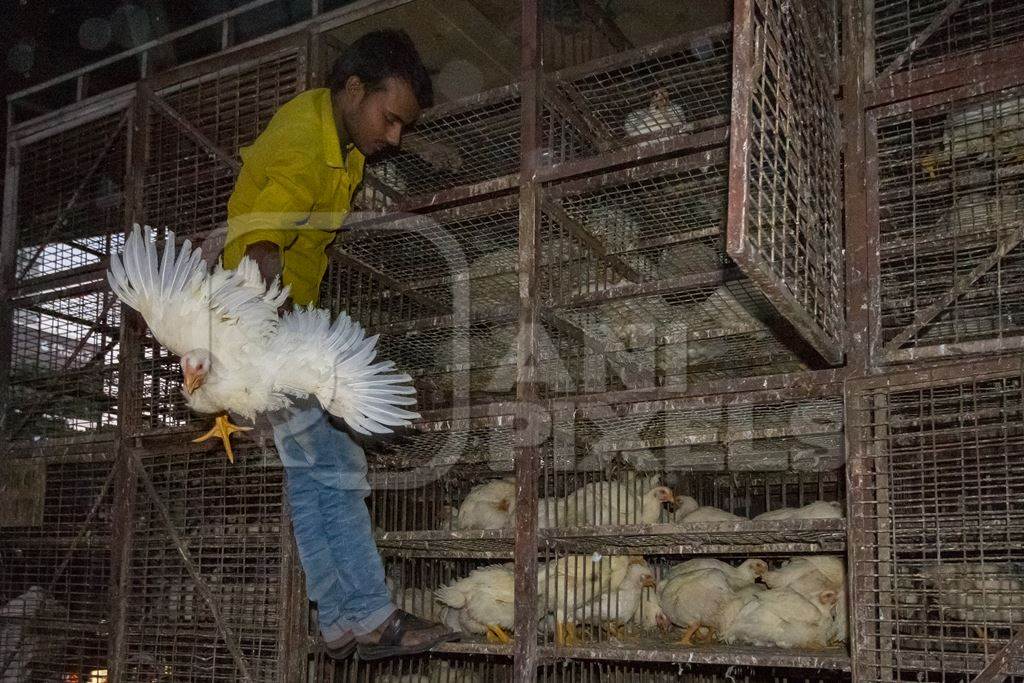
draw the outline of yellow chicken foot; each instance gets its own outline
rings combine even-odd
[[[494,624],[488,624],[487,627],[486,638],[487,642],[493,643],[508,644],[513,642],[511,637],[500,625]]]
[[[694,636],[702,626],[699,622],[688,626],[678,643],[690,647],[694,646],[693,638]]]
[[[234,457],[230,439],[231,434],[238,432],[250,431],[252,428],[235,425],[230,422],[226,414],[216,417],[214,425],[207,433],[193,440],[193,444],[203,442],[212,438],[219,438],[221,439],[230,462],[234,464]]]
[[[575,646],[578,642],[576,635],[576,625],[572,622],[556,622],[555,627],[555,641],[557,646]]]

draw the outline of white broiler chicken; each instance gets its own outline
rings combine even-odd
[[[289,293],[276,282],[266,285],[255,262],[245,256],[233,272],[219,266],[208,274],[199,249],[193,249],[187,239],[178,252],[172,232],[168,232],[159,258],[151,229],[136,226],[126,241],[122,254],[111,256],[108,280],[116,297],[142,315],[156,339],[181,358],[186,402],[194,411],[219,414],[214,428],[200,439],[219,437],[232,461],[230,434],[240,430],[225,417],[229,409],[250,420],[260,413],[286,408],[296,399],[314,396],[325,410],[341,418],[359,434],[390,433],[390,427],[407,425],[419,414],[397,407],[416,403],[409,375],[395,373],[392,361],[375,362],[377,336],[367,338],[363,329],[344,313],[331,323],[328,311],[303,307],[279,317],[278,310]]]
[[[538,577],[540,586],[539,595],[543,596],[543,611],[554,615],[555,642],[559,645],[570,646],[577,644],[578,640],[573,618],[579,608],[592,602],[600,596],[611,591],[622,582],[635,559],[628,556],[602,556],[596,553],[592,555],[571,555],[547,562],[539,568]]]
[[[815,600],[810,600],[791,588],[780,588],[738,596],[734,602],[723,610],[724,617],[718,623],[719,639],[728,644],[740,642],[760,646],[771,646],[787,648],[823,649],[829,641],[834,627],[836,594],[823,591]]]
[[[660,603],[659,594],[664,582],[659,582],[652,588],[646,588],[642,591],[640,600],[637,608],[630,623],[635,624],[644,632],[650,632],[656,630],[667,632],[671,627],[671,622],[663,610]]]
[[[815,601],[824,592],[835,593],[834,627],[830,633],[828,643],[833,644],[846,641],[848,636],[848,622],[845,562],[839,557],[821,555],[793,557],[778,569],[768,571],[762,578],[766,585],[773,589],[788,587],[799,593],[809,600]]]
[[[1009,564],[1001,563],[949,562],[931,565],[922,570],[921,575],[927,586],[934,590],[933,601],[944,615],[964,622],[976,632],[979,637],[984,637],[988,627],[1011,628],[1024,622],[1024,578],[1015,572]]]
[[[756,579],[767,571],[767,564],[761,559],[749,559],[736,567],[712,558],[699,558],[676,565],[670,569],[659,592],[659,599],[663,611],[672,622],[684,628],[684,635],[680,641],[682,645],[692,646],[694,637],[701,628],[706,628],[713,633],[718,626],[720,612],[736,596],[736,592],[755,583]]]
[[[799,508],[783,508],[763,513],[753,518],[756,521],[772,521],[818,519],[840,519],[844,517],[843,508],[839,502],[817,501]]]
[[[693,497],[682,495],[675,498],[676,509],[673,514],[673,520],[677,523],[724,522],[747,521],[747,518],[710,506],[701,506]]]
[[[623,123],[623,130],[628,137],[632,138],[663,137],[673,130],[683,126],[686,122],[684,109],[677,103],[670,102],[667,91],[659,88],[653,94],[650,103],[647,107],[630,112]]]
[[[661,516],[663,504],[674,499],[671,488],[655,484],[655,478],[645,480],[628,478],[624,481],[610,482],[606,481],[594,482],[585,485],[566,498],[568,505],[578,511],[580,524],[593,526],[639,524],[648,525],[657,523]]]
[[[510,477],[486,482],[473,487],[466,496],[453,520],[454,528],[462,530],[477,529],[502,529],[511,527],[514,520],[516,488],[515,479]]]
[[[656,587],[656,582],[650,567],[641,559],[637,558],[631,562],[622,581],[610,591],[602,594],[588,604],[578,607],[572,617],[575,624],[590,624],[603,626],[610,634],[617,637],[621,636],[621,626],[632,619],[638,608],[644,589]]]
[[[487,641],[506,644],[513,641],[507,631],[513,629],[515,614],[514,596],[515,570],[514,563],[491,565],[472,570],[469,575],[438,589],[435,594],[440,602],[456,611],[460,630],[467,633],[486,635]]]
[[[538,500],[538,528],[562,528],[580,526],[581,511],[569,503],[575,502],[568,497],[546,497]]]

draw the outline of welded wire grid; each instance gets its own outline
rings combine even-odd
[[[256,63],[244,64],[218,71],[214,77],[155,93],[167,104],[225,154],[236,159],[240,148],[253,142],[279,108],[303,89],[305,76],[304,64],[296,50],[290,49],[263,58]],[[226,206],[235,181],[234,171],[158,107],[152,104],[148,116],[150,140],[144,186],[144,219],[150,225],[168,228],[181,235],[205,232],[220,227],[226,219]]]
[[[852,564],[860,591],[857,623],[863,634],[859,649],[863,680],[903,679],[909,671],[931,671],[949,681],[982,668],[1012,635],[1024,627],[1024,575],[1021,570],[1024,517],[1019,501],[1024,491],[1024,461],[1019,457],[1024,436],[1024,400],[1020,370],[986,371],[982,368],[952,368],[958,371],[925,383],[904,384],[896,377],[888,388],[851,386],[853,453],[866,490],[859,492],[852,513],[865,534]],[[1019,657],[1007,672],[1021,675]]]
[[[7,407],[7,436],[12,439],[39,439],[44,437],[77,435],[114,428],[118,421],[117,367],[120,309],[109,292],[96,291],[90,293],[59,296],[59,292],[46,295],[37,303],[26,302],[14,307],[11,376],[11,403]]]
[[[136,495],[135,524],[129,571],[127,680],[240,680],[238,668],[208,605],[182,558],[185,553],[210,591],[223,620],[236,640],[248,671],[254,680],[277,680],[279,627],[283,614],[281,587],[287,582],[282,574],[282,469],[274,452],[235,444],[236,462],[231,465],[220,451],[202,455],[185,448],[143,457],[142,462],[158,495],[159,503],[150,497],[141,480]],[[158,507],[164,507],[182,547],[177,546]]]
[[[1024,88],[1019,87],[883,118],[878,123],[878,201],[879,205],[881,340],[884,352],[890,356],[904,349],[1018,336],[1024,323],[1024,304],[1019,283],[1024,266],[1024,255],[1019,246],[1024,233]]]
[[[411,656],[376,662],[364,662],[355,658],[338,661],[331,660],[325,657],[319,658],[311,680],[321,683],[337,682],[372,683],[484,683],[491,681],[513,681],[512,664],[507,657],[474,655],[436,654],[427,655]]]
[[[1024,39],[1024,17],[1016,0],[927,0],[876,0],[873,4],[874,59],[876,74],[893,73],[922,66],[944,58],[959,56],[1016,43]]]
[[[606,270],[612,271],[602,278],[586,272],[575,279],[579,290],[585,291],[624,279],[635,281],[656,280],[721,269],[730,263],[723,250],[728,188],[728,159],[723,148],[709,156],[703,154],[679,157],[671,161],[610,173],[597,179],[570,183],[552,188],[552,201],[564,210],[577,226],[599,242],[606,253],[621,261],[625,267],[613,262]]]
[[[749,118],[734,118],[732,135],[744,141],[742,167],[734,158],[735,181],[746,185],[746,205],[733,208],[734,224],[730,226],[729,251],[751,277],[756,277],[780,311],[826,356],[835,361],[840,356],[844,314],[843,244],[839,197],[840,121],[833,91],[836,67],[821,60],[835,51],[818,49],[833,43],[837,25],[828,13],[807,12],[805,5],[768,0],[752,3],[752,31],[760,37],[750,36],[754,52],[752,63],[741,67],[752,69],[750,92],[740,92],[740,102]]]
[[[0,681],[86,681],[91,671],[106,671],[109,643],[110,540],[113,492],[109,484],[113,456],[96,451],[82,454],[78,462],[61,462],[54,459],[10,457],[3,463],[5,487],[18,486],[32,495],[21,504],[41,508],[32,519],[11,518],[17,511],[7,507],[0,512]]]
[[[16,202],[18,250],[14,277],[19,281],[56,274],[95,264],[120,247],[122,219],[127,127],[124,112],[117,112],[26,144],[19,149],[19,190]]]
[[[554,73],[549,81],[561,95],[588,119],[592,134],[606,147],[615,147],[725,124],[730,110],[731,76],[731,27],[719,26],[701,32],[671,39],[660,44],[629,51]],[[555,155],[554,161],[568,161],[578,157],[579,150],[570,150]]]
[[[586,391],[684,384],[712,379],[801,370],[807,366],[766,328],[764,320],[771,320],[774,313],[756,286],[748,280],[735,280],[727,284],[668,291],[664,294],[641,294],[603,299],[596,295],[575,297],[556,311],[556,315],[581,330],[586,341],[582,348]]]
[[[440,105],[424,113],[413,132],[403,140],[403,149],[392,154],[369,171],[399,196],[416,197],[510,176],[518,173],[520,162],[520,99],[518,85],[509,85],[453,103]],[[573,122],[565,118],[548,101],[543,108],[541,127],[543,141],[541,163],[548,163],[557,159],[584,155],[593,151],[593,146]]]
[[[605,661],[600,660],[580,661],[569,660],[546,665],[538,671],[538,680],[544,683],[598,683],[604,681],[612,681],[624,683],[673,683],[680,680],[689,683],[718,683],[724,679],[741,683],[800,680],[809,683],[822,683],[848,680],[850,675],[839,672],[816,671],[811,675],[805,670],[737,665],[716,666],[699,664],[654,662],[648,663]]]

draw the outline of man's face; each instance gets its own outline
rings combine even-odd
[[[416,121],[420,114],[420,108],[410,85],[403,80],[392,78],[385,79],[383,90],[369,91],[357,78],[351,77],[344,91],[344,101],[342,108],[345,118],[345,123],[350,139],[366,157],[375,154],[390,146],[399,147],[403,132]]]

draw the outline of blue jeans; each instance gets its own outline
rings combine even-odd
[[[308,597],[317,603],[320,628],[325,640],[332,641],[349,631],[357,635],[371,632],[386,620],[395,608],[385,582],[383,563],[375,544],[369,512],[364,500],[370,491],[365,454],[349,435],[331,426],[324,411],[314,400],[271,415],[278,452],[286,471],[286,488],[299,555],[305,572]]]

